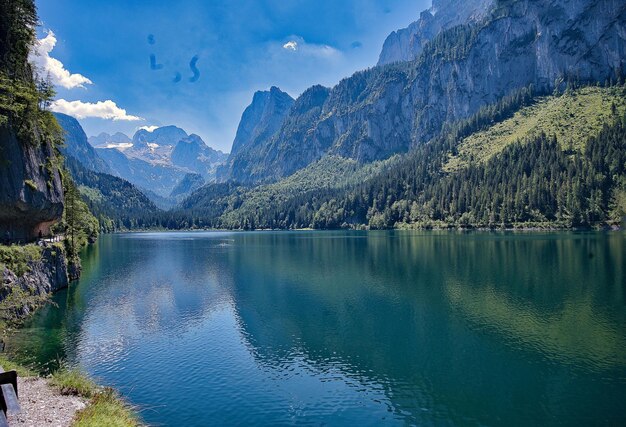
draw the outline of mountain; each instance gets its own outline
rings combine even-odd
[[[330,89],[322,86],[318,85],[308,89],[295,101],[277,132],[264,144],[259,147],[256,151],[257,162],[249,165],[246,171],[248,179],[240,179],[241,182],[254,182],[271,181],[281,177],[288,176],[318,159],[326,152],[331,141],[322,137],[313,139],[313,134],[308,131],[317,124],[324,105],[330,95]],[[273,169],[267,169],[266,165],[272,165]]]
[[[187,133],[182,129],[175,126],[164,126],[150,131],[143,129],[138,130],[133,137],[132,141],[135,146],[144,146],[148,144],[153,144],[160,147],[174,147],[177,143],[179,141],[187,137]]]
[[[64,144],[61,148],[61,153],[65,156],[71,156],[80,160],[83,166],[93,171],[103,173],[110,173],[111,171],[106,162],[99,157],[96,151],[88,141],[87,136],[77,120],[70,116],[60,113],[53,113],[57,121],[64,131]]]
[[[119,137],[102,134],[91,139],[93,144],[98,144],[97,153],[107,164],[114,175],[129,181],[144,191],[147,196],[162,209],[175,205],[176,200],[170,198],[170,194],[190,173],[199,174],[207,181],[214,180],[217,167],[225,162],[227,156],[221,152],[211,148],[197,135],[189,135],[182,129],[175,126],[166,126],[150,131],[141,129],[135,133],[132,139],[125,139],[123,134],[115,134]]]
[[[385,41],[379,57],[378,65],[384,65],[396,62],[413,60],[419,57],[425,45],[442,31],[458,25],[478,22],[485,17],[487,13],[496,2],[495,0],[434,0],[431,8],[421,13],[419,20],[411,24],[406,28],[392,32]]]
[[[254,94],[252,102],[245,110],[242,116],[230,154],[225,165],[218,169],[218,180],[233,180],[241,182],[251,182],[251,168],[255,163],[260,151],[271,139],[274,134],[278,131],[294,102],[291,96],[276,87],[271,87],[269,91],[259,91]]]
[[[513,228],[559,228],[616,226],[626,215],[626,85],[605,87],[587,86],[548,96],[539,96],[528,89],[523,89],[484,108],[468,119],[455,122],[428,143],[416,146],[410,153],[365,165],[343,157],[327,156],[288,177],[275,183],[250,187],[226,187],[222,184],[211,184],[199,189],[181,203],[181,215],[193,216],[198,223],[225,229],[309,228],[322,229],[353,228]]]
[[[238,134],[227,164],[227,177],[243,183],[269,182],[281,178],[326,155],[335,155],[367,163],[403,153],[436,137],[445,125],[470,117],[481,108],[525,87],[533,86],[537,92],[548,93],[571,82],[603,82],[619,75],[626,64],[626,8],[622,1],[610,0],[572,0],[565,3],[561,0],[518,0],[514,1],[497,1],[490,8],[487,2],[472,2],[472,7],[462,7],[466,18],[463,24],[446,28],[446,20],[441,19],[442,30],[422,46],[416,59],[372,68],[355,74],[332,88],[321,106],[314,113],[307,109],[304,113],[282,109],[283,114],[271,115],[273,127],[265,127],[261,137],[255,138],[270,94],[259,93],[243,115]],[[435,3],[435,17],[453,15],[461,2],[443,1]],[[290,131],[277,136],[270,131],[288,123],[291,129],[294,123],[303,127],[290,136]],[[305,92],[301,97],[310,97],[311,93]]]
[[[125,150],[124,153],[127,157],[139,159],[155,165],[171,165],[171,155],[178,142],[188,137],[187,133],[183,129],[173,126],[167,126],[158,128],[151,132],[141,129],[134,134],[132,141],[132,146]]]
[[[98,218],[101,227],[110,231],[120,229],[143,226],[145,218],[157,213],[158,209],[143,192],[129,182],[110,174],[118,172],[111,169],[99,154],[103,153],[115,153],[126,159],[117,149],[96,149],[91,146],[80,123],[72,117],[58,113],[53,113],[61,127],[64,143],[60,150],[64,157],[65,166],[70,173],[89,209]],[[100,138],[109,142],[113,141],[109,135],[101,134]],[[117,141],[125,140],[118,134]]]
[[[143,189],[148,189],[163,197],[167,197],[175,186],[183,179],[187,172],[174,167],[170,166],[165,163],[155,164],[139,158],[127,156],[124,152],[114,148],[98,148],[97,151],[100,157],[106,161],[110,168],[113,175],[120,177]]]
[[[197,135],[193,134],[185,138],[179,140],[171,154],[171,161],[173,165],[191,170],[202,176],[209,177],[215,176],[217,166],[225,162],[228,157],[220,151],[215,150],[205,144],[203,140]]]
[[[101,148],[113,148],[128,147],[130,143],[132,143],[131,139],[124,133],[118,132],[112,135],[103,132],[96,136],[92,136],[88,138],[88,142],[94,147]]]

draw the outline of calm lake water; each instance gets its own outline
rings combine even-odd
[[[56,307],[43,308],[9,344],[9,350],[27,360],[42,364],[62,358],[85,369],[104,384],[114,386],[141,409],[144,420],[155,425],[407,425],[626,425],[626,233],[549,233],[515,234],[411,232],[311,232],[233,233],[204,232],[105,235],[83,255],[84,274],[79,283],[55,296]]]

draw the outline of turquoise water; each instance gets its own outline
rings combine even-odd
[[[23,359],[44,364],[61,358],[78,365],[106,384],[118,388],[141,412],[146,422],[158,425],[493,425],[626,425],[626,235],[622,233],[548,233],[516,234],[409,232],[316,232],[228,233],[209,232],[127,234],[104,236],[83,255],[84,274],[79,283],[55,296],[56,305],[43,309],[7,345]]]

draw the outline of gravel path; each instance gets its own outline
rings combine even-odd
[[[61,395],[57,390],[50,386],[46,380],[38,377],[31,377],[23,378],[19,377],[18,382],[19,400],[21,408],[21,413],[16,415],[10,416],[8,420],[11,427],[21,426],[26,427],[39,427],[50,426],[61,427],[70,426],[72,420],[76,412],[86,406],[86,400],[79,397]]]

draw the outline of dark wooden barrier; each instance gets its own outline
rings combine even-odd
[[[17,375],[16,371],[11,371],[5,372],[1,366],[0,368],[0,427],[8,427],[7,415],[18,414],[21,410],[18,399]]]

